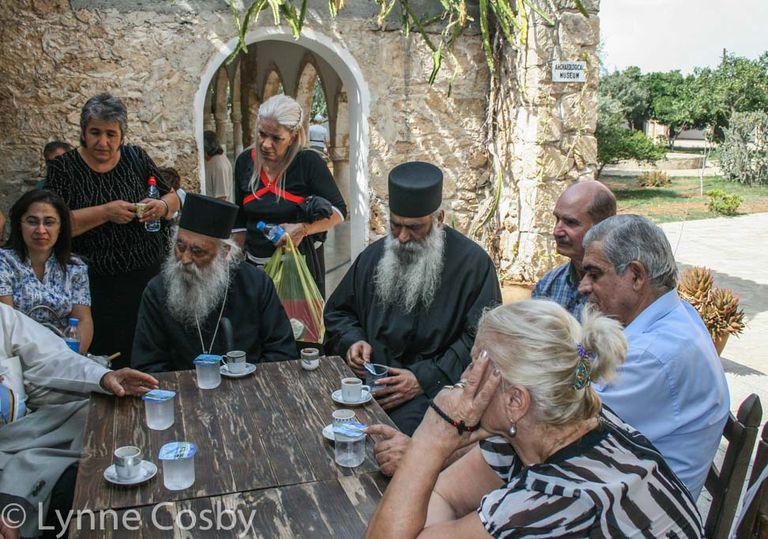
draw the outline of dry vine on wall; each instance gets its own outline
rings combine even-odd
[[[554,26],[558,8],[554,3],[541,0],[479,0],[471,15],[467,0],[435,0],[433,13],[423,16],[417,15],[408,0],[376,0],[380,8],[376,21],[381,29],[385,29],[388,21],[398,7],[402,32],[407,35],[414,30],[420,34],[424,44],[431,50],[432,66],[429,82],[433,83],[446,57],[451,59],[453,46],[459,37],[473,25],[479,26],[486,61],[490,74],[485,125],[485,143],[492,165],[489,181],[478,189],[477,216],[470,226],[470,234],[484,245],[498,266],[504,256],[516,258],[519,239],[519,220],[522,202],[513,168],[517,159],[515,126],[517,111],[522,107],[531,107],[536,96],[526,96],[520,73],[525,61],[532,18],[539,24]],[[275,24],[285,21],[297,39],[304,25],[307,4],[306,0],[255,0],[241,12],[236,6],[236,0],[228,0],[239,39],[238,45],[230,58],[230,62],[241,52],[247,52],[246,34],[250,25],[256,22],[263,11],[270,11]],[[344,8],[345,0],[328,0],[329,17],[333,18]],[[585,17],[589,16],[582,0],[572,0],[572,6]],[[503,198],[505,207],[502,214],[499,207]],[[514,243],[512,249],[506,248],[510,241]]]

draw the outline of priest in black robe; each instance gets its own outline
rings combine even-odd
[[[238,210],[237,206],[224,201],[195,194],[187,194],[172,252],[164,264],[162,272],[149,283],[143,294],[136,328],[131,361],[133,368],[147,372],[156,372],[191,369],[195,358],[201,354],[223,355],[232,350],[246,351],[247,362],[276,361],[297,358],[297,351],[290,324],[270,278],[261,270],[244,261],[238,247],[229,237]]]
[[[364,363],[368,361],[389,366],[388,377],[379,380],[374,394],[400,430],[410,435],[420,423],[431,399],[446,385],[456,383],[469,363],[478,320],[484,309],[501,303],[501,294],[495,268],[489,256],[480,246],[444,223],[444,211],[439,208],[442,202],[442,171],[433,165],[421,162],[412,162],[396,166],[389,174],[390,233],[361,252],[325,307],[326,353],[343,356],[359,377],[364,377]]]

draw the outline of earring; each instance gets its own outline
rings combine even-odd
[[[517,429],[515,424],[512,424],[508,430],[508,433],[510,437],[515,437],[517,433]]]

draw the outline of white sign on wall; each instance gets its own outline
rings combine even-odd
[[[552,66],[552,82],[559,82],[570,83],[575,82],[586,82],[586,62],[582,61],[555,61]]]

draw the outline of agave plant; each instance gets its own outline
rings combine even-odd
[[[711,272],[708,268],[700,267],[695,267],[684,272],[678,285],[678,290],[679,294],[696,308],[704,302],[705,302],[711,291],[713,286],[713,278]]]
[[[684,272],[678,285],[678,293],[693,306],[699,314],[707,327],[712,338],[716,341],[728,335],[742,333],[745,326],[743,310],[739,309],[739,296],[729,289],[714,287],[711,269],[700,267],[695,267]]]

